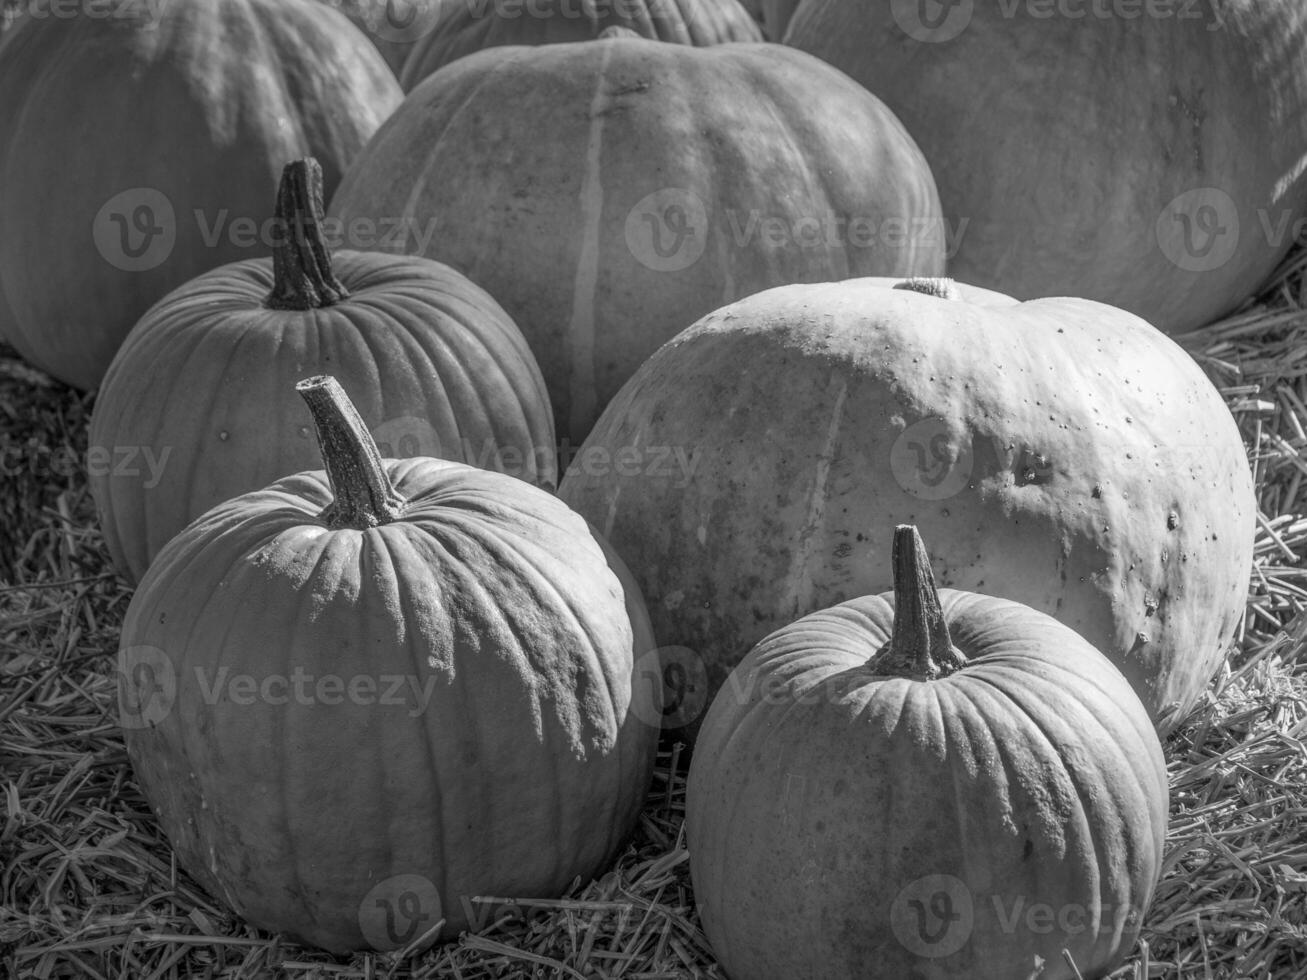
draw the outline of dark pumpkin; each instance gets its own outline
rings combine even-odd
[[[205,273],[161,299],[134,328],[110,366],[94,409],[89,436],[88,477],[110,553],[123,576],[135,583],[167,541],[210,507],[316,465],[318,456],[293,384],[306,371],[330,371],[355,390],[364,419],[389,457],[437,456],[500,470],[552,489],[557,483],[552,413],[537,364],[512,320],[488,294],[453,270],[429,259],[344,250],[332,256],[321,226],[321,171],[311,158],[285,167],[275,215],[284,233],[271,258],[250,259]]]

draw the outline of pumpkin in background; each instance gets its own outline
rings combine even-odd
[[[416,944],[443,918],[442,940],[455,937],[477,916],[474,895],[551,896],[604,871],[632,831],[650,779],[657,737],[647,685],[633,685],[635,659],[654,648],[642,604],[619,560],[553,495],[508,476],[431,458],[382,461],[361,420],[332,378],[303,382],[327,465],[217,506],[167,544],[133,596],[122,629],[120,705],[127,749],[138,779],[184,870],[250,923],[335,952]]]
[[[286,165],[279,190],[275,217],[285,230],[270,259],[253,259],[215,269],[176,289],[150,310],[129,336],[110,367],[94,409],[89,436],[88,477],[110,554],[126,579],[136,583],[165,543],[195,518],[221,502],[315,465],[319,457],[293,385],[307,371],[329,371],[356,390],[362,415],[389,457],[436,456],[497,469],[553,490],[557,480],[552,414],[538,367],[516,325],[490,296],[450,268],[428,259],[357,251],[330,252],[322,227],[321,171],[312,158]]]
[[[329,193],[344,168],[402,97],[397,83],[373,47],[341,15],[312,0],[114,0],[112,16],[62,16],[41,5],[17,21],[0,46],[0,293],[10,312],[0,332],[30,363],[79,388],[96,388],[122,339],[148,307],[171,289],[214,266],[251,255],[266,213],[266,192],[286,160],[309,153],[322,161]]]
[[[762,41],[762,30],[738,0],[610,0],[589,4],[568,0],[533,0],[530,16],[523,16],[522,0],[486,0],[484,4],[457,2],[446,3],[413,51],[400,78],[406,93],[439,68],[462,56],[490,47],[575,42],[595,39],[605,28],[622,27],[648,39],[703,46],[732,42]]]
[[[1243,442],[1222,397],[1189,355],[1142,320],[1104,304],[1068,298],[1018,302],[991,292],[957,287],[947,280],[865,280],[772,289],[713,312],[654,354],[613,400],[562,480],[560,496],[592,521],[637,573],[660,643],[688,648],[704,660],[705,690],[710,695],[754,643],[807,612],[889,588],[888,565],[876,528],[912,522],[934,543],[935,572],[944,586],[1008,598],[1049,614],[1076,630],[1123,671],[1160,728],[1167,729],[1194,703],[1220,663],[1244,610],[1257,509]]]
[[[803,0],[790,23],[784,43],[820,56],[864,84],[898,114],[930,160],[958,251],[949,266],[951,276],[1027,299],[1042,296],[1080,296],[1128,309],[1169,333],[1200,327],[1233,309],[1264,282],[1293,243],[1307,199],[1307,7],[1297,1],[1162,4],[1158,13],[1132,5],[1077,5],[1070,16],[1042,4],[867,2],[863,0]]]
[[[398,78],[417,43],[433,29],[443,7],[462,6],[463,0],[320,0],[341,11],[369,38]]]
[[[1122,675],[1075,632],[1026,606],[987,596],[934,588],[929,562],[914,527],[899,528],[893,545],[894,591],[814,612],[770,635],[747,655],[708,712],[689,770],[686,827],[694,894],[715,955],[730,976],[755,980],[885,977],[1069,980],[1105,976],[1133,949],[1161,870],[1168,815],[1168,783],[1162,749],[1146,712]]]
[[[329,210],[347,222],[389,215],[430,236],[425,245],[415,232],[399,247],[450,263],[493,294],[519,325],[542,367],[560,436],[577,446],[603,407],[642,361],[689,323],[730,300],[782,283],[878,274],[931,274],[942,270],[945,247],[931,171],[908,134],[873,96],[815,58],[777,45],[733,44],[702,48],[642,39],[616,33],[583,43],[498,47],[453,61],[413,90],[350,168]]]
[[[762,20],[764,31],[770,40],[780,42],[784,37],[790,21],[801,0],[761,0]]]

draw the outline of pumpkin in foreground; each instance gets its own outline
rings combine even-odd
[[[726,302],[777,284],[865,275],[931,275],[943,272],[945,246],[931,170],[904,129],[873,95],[814,58],[778,45],[737,43],[703,47],[646,40],[612,27],[608,36],[583,42],[491,48],[444,66],[411,92],[354,163],[329,207],[345,223],[385,217],[437,232],[425,243],[413,237],[393,247],[446,261],[490,292],[513,317],[532,347],[546,379],[559,436],[578,446],[604,406],[646,357],[688,324]]]
[[[436,456],[499,470],[551,489],[557,484],[552,414],[541,373],[521,333],[492,297],[452,269],[429,259],[350,250],[332,253],[322,225],[322,174],[312,157],[285,166],[275,216],[280,233],[271,258],[245,260],[203,274],[166,296],[137,324],[112,362],[95,405],[89,434],[88,477],[109,552],[124,578],[136,583],[164,544],[196,517],[223,501],[318,465],[319,457],[293,383],[310,371],[330,372],[357,394],[359,410],[387,457]]]
[[[1168,814],[1168,787],[1162,749],[1146,712],[1120,672],[1073,631],[1041,613],[1003,599],[936,588],[917,529],[903,525],[893,542],[894,593],[861,597],[809,615],[767,637],[740,664],[708,712],[691,764],[687,790],[687,840],[694,891],[705,933],[728,976],[742,980],[825,980],[922,977],[988,980],[1097,978],[1105,976],[1133,947],[1160,873]]]
[[[475,895],[558,896],[576,879],[602,874],[634,826],[652,771],[657,707],[633,680],[635,658],[653,649],[646,613],[625,569],[581,519],[550,494],[511,477],[433,458],[382,461],[360,419],[333,378],[315,378],[300,384],[318,432],[327,470],[301,473],[213,508],[169,543],[139,585],[124,620],[120,658],[120,709],[128,751],[137,777],[185,871],[250,923],[335,952],[421,944],[454,937],[479,916]]]
[[[341,15],[310,0],[116,0],[98,16],[66,15],[68,4],[39,0],[0,42],[0,286],[0,334],[29,362],[77,388],[95,389],[128,331],[155,301],[201,272],[263,251],[258,237],[266,215],[266,193],[286,161],[311,153],[322,162],[329,195],[345,167],[402,98],[398,83],[371,44]]]
[[[706,663],[701,706],[750,647],[770,632],[808,612],[891,586],[878,526],[913,522],[934,542],[935,571],[944,586],[1009,598],[1054,616],[1077,631],[1124,672],[1160,728],[1170,728],[1195,701],[1224,657],[1244,608],[1257,510],[1243,442],[1223,399],[1192,358],[1168,338],[1127,312],[1083,299],[1016,300],[942,280],[895,282],[871,279],[772,289],[718,310],[675,338],[645,363],[614,400],[564,476],[559,495],[597,525],[638,576],[660,642],[693,650]]]

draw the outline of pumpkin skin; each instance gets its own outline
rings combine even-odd
[[[312,0],[125,0],[113,4],[113,17],[55,16],[42,6],[14,24],[0,49],[0,90],[6,93],[0,112],[0,290],[11,313],[2,333],[26,360],[72,386],[95,389],[124,336],[153,302],[201,272],[249,256],[258,231],[236,224],[263,220],[267,194],[285,161],[311,153],[321,161],[330,193],[344,168],[402,97],[396,81],[373,47],[339,14]],[[68,161],[87,162],[68,174]]]
[[[320,0],[345,14],[356,27],[365,33],[398,78],[420,39],[433,29],[443,8],[452,5],[449,0],[375,0]]]
[[[1307,193],[1301,160],[1307,152],[1307,10],[1297,1],[1162,4],[1162,15],[1107,5],[1071,4],[1079,16],[1054,15],[1044,4],[952,4],[932,31],[915,3],[867,3],[860,0],[803,0],[789,25],[784,42],[824,58],[865,85],[898,114],[932,163],[947,217],[960,245],[948,268],[953,277],[1024,298],[1070,295],[1103,301],[1134,312],[1167,333],[1203,326],[1239,305],[1269,276],[1293,243]]]
[[[434,72],[458,58],[489,47],[590,41],[610,27],[624,27],[647,39],[702,46],[733,42],[762,42],[762,30],[738,0],[616,0],[588,5],[569,0],[535,0],[532,16],[522,16],[522,0],[490,0],[484,5],[453,3],[444,5],[431,30],[418,42],[400,77],[406,93]]]
[[[327,305],[305,302],[300,309],[273,308],[269,296],[278,282],[272,258],[252,259],[217,268],[176,289],[147,312],[113,360],[95,404],[89,435],[88,477],[108,549],[121,575],[134,584],[169,539],[211,507],[289,474],[313,468],[319,457],[293,383],[307,371],[331,371],[358,394],[359,411],[390,457],[437,456],[503,471],[551,489],[558,484],[552,414],[540,372],[521,333],[492,297],[449,267],[425,258],[342,250],[327,262],[348,295]],[[314,217],[295,235],[325,248]],[[287,166],[281,191],[297,173],[302,181],[311,160]],[[320,175],[315,195],[301,205],[321,216]],[[278,220],[295,220],[293,211],[279,206]]]
[[[339,472],[309,471],[217,506],[168,543],[134,595],[123,625],[120,698],[127,748],[138,779],[184,869],[250,923],[334,951],[394,947],[421,934],[411,929],[389,942],[367,923],[377,901],[397,903],[403,893],[377,896],[378,884],[394,879],[421,898],[422,930],[445,917],[442,941],[469,927],[466,899],[479,895],[554,895],[604,869],[633,827],[651,774],[657,733],[632,682],[632,659],[654,646],[640,600],[619,560],[554,496],[508,476],[432,458],[381,461],[371,454],[398,494],[398,517],[369,528],[361,520],[338,527],[319,516],[326,505],[342,506]],[[164,674],[171,679],[167,700],[149,700]],[[241,693],[241,677],[253,678],[259,694]],[[322,678],[343,680],[323,695]]]
[[[715,311],[655,353],[611,403],[559,487],[562,498],[593,522],[636,572],[661,643],[687,647],[703,659],[709,697],[753,643],[800,615],[890,586],[875,527],[911,521],[936,545],[932,556],[941,586],[1006,597],[1049,614],[1076,630],[1122,670],[1162,731],[1192,706],[1222,659],[1244,608],[1254,535],[1255,498],[1242,440],[1221,396],[1183,349],[1136,317],[1101,303],[1069,298],[1017,302],[966,286],[947,299],[871,279],[776,288]],[[626,447],[681,447],[693,460],[633,475],[597,463]]]
[[[945,249],[931,172],[909,136],[874,97],[815,59],[775,45],[735,44],[698,48],[621,36],[576,43],[504,47],[478,52],[450,64],[413,90],[351,167],[329,209],[343,221],[392,215],[435,231],[424,250],[412,235],[403,247],[448,262],[493,294],[523,331],[543,371],[560,435],[577,447],[605,404],[646,357],[692,321],[733,299],[782,283],[846,278],[852,275],[925,275],[942,270]],[[859,218],[855,236],[837,221]]]
[[[1084,978],[1105,977],[1133,948],[1160,872],[1168,817],[1168,788],[1163,753],[1145,711],[1122,675],[1075,632],[1044,615],[1007,600],[943,589],[937,596],[951,641],[967,662],[933,679],[884,666],[898,622],[895,593],[861,597],[809,615],[773,633],[749,653],[712,704],[692,760],[687,789],[687,838],[694,891],[706,935],[728,975],[751,980],[886,977],[1073,980],[1061,950],[1069,950]]]

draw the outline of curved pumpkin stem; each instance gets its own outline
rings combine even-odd
[[[314,421],[319,445],[334,496],[333,501],[318,516],[332,531],[348,528],[362,530],[392,522],[401,516],[406,500],[395,488],[385,469],[375,442],[349,398],[336,380],[329,376],[314,376],[298,383],[295,388],[307,404]]]
[[[307,310],[328,306],[348,297],[349,293],[332,271],[330,251],[321,231],[323,216],[323,177],[320,164],[312,156],[288,164],[284,167],[278,189],[274,216],[282,238],[273,247],[274,285],[265,302],[270,309]]]
[[[912,291],[943,299],[954,300],[961,299],[961,295],[954,281],[947,277],[913,277],[896,283],[890,288],[894,289]]]
[[[912,525],[899,525],[895,530],[892,552],[895,604],[893,632],[890,643],[867,663],[875,674],[933,680],[949,675],[966,664],[966,658],[953,646],[927,553],[917,528]]]

